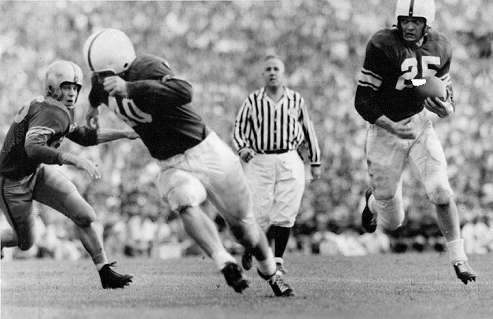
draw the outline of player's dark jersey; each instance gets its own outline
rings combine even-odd
[[[60,159],[61,152],[57,150],[65,136],[77,143],[86,146],[97,144],[97,135],[96,130],[78,126],[72,122],[73,110],[69,111],[63,104],[49,97],[40,96],[21,107],[18,111],[5,139],[0,155],[0,175],[11,179],[18,180],[33,174],[41,163],[50,164],[61,164]]]
[[[136,58],[129,69],[122,77],[127,81],[128,98],[109,97],[102,84],[98,83],[96,73],[92,78],[92,87],[89,97],[90,104],[94,107],[98,107],[102,103],[108,105],[115,113],[135,130],[154,158],[163,160],[182,153],[203,141],[207,135],[209,131],[202,119],[196,112],[191,104],[193,91],[189,83],[175,77],[166,60],[152,55],[141,55]]]
[[[449,92],[451,93],[451,85],[449,72],[452,56],[450,44],[444,35],[431,29],[421,46],[409,45],[401,36],[397,28],[380,30],[370,40],[366,49],[366,55],[359,79],[355,100],[356,111],[368,122],[373,123],[383,114],[394,121],[399,121],[422,111],[424,102],[416,96],[411,80],[431,76],[435,76],[441,78],[447,86]]]

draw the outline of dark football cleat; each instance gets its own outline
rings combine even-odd
[[[113,262],[109,264],[105,264],[99,272],[100,277],[102,285],[104,289],[110,289],[123,288],[129,285],[132,281],[133,276],[127,274],[123,275],[116,272],[111,269],[117,262]]]
[[[461,280],[466,286],[468,282],[476,281],[477,275],[474,271],[468,264],[467,262],[463,261],[459,261],[454,264],[454,269],[459,280]]]
[[[372,189],[370,188],[366,191],[365,196],[366,204],[364,209],[362,213],[362,225],[365,230],[367,233],[371,233],[375,232],[377,226],[376,221],[376,219],[374,215],[370,210],[368,204],[369,199],[372,193]]]
[[[233,288],[237,293],[241,293],[250,286],[250,282],[243,276],[242,270],[238,264],[232,262],[228,262],[225,267],[221,270],[226,280],[227,284]]]
[[[276,296],[281,297],[290,297],[295,296],[295,294],[293,290],[290,286],[289,284],[285,283],[280,272],[276,270],[274,274],[270,276],[266,276],[262,274],[259,270],[257,270],[258,274],[265,280],[267,280],[273,291]]]
[[[247,249],[245,249],[244,253],[241,260],[243,269],[245,270],[249,270],[252,268],[253,264],[252,256],[251,252]]]

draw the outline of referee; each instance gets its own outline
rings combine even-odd
[[[244,163],[243,167],[253,195],[253,207],[258,223],[267,234],[270,244],[274,244],[275,259],[279,271],[286,273],[283,257],[301,202],[305,186],[305,170],[303,161],[297,149],[305,142],[309,152],[312,180],[320,179],[321,172],[321,157],[317,139],[313,125],[309,118],[304,101],[300,94],[284,86],[284,63],[278,56],[270,55],[265,58],[262,72],[265,82],[265,87],[251,93],[240,108],[235,121],[233,140],[239,155]],[[242,258],[242,266],[247,270],[252,267],[252,258],[250,252],[246,251]]]

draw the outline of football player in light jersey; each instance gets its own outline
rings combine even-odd
[[[450,43],[444,35],[430,28],[435,18],[435,5],[433,0],[397,0],[395,15],[397,27],[382,30],[374,34],[367,45],[366,54],[358,83],[355,99],[355,107],[359,114],[370,123],[366,143],[366,154],[371,186],[366,193],[366,204],[362,216],[362,224],[367,232],[374,232],[377,228],[383,231],[392,231],[400,227],[405,217],[402,196],[402,172],[408,162],[424,186],[429,200],[435,205],[438,225],[447,242],[447,251],[458,278],[466,284],[476,279],[477,275],[468,264],[468,259],[465,253],[463,240],[460,236],[460,226],[458,212],[448,177],[446,160],[443,149],[434,129],[424,110],[424,105],[442,118],[451,115],[455,109],[450,76],[449,72],[452,56]],[[419,98],[413,89],[412,80],[429,76],[436,76],[446,84],[448,96],[446,100],[428,98],[424,101]]]
[[[147,54],[136,56],[133,45],[126,34],[117,29],[103,29],[91,35],[84,44],[84,55],[87,66],[93,71],[91,91],[89,97],[91,106],[85,120],[96,125],[99,114],[98,106],[105,104],[136,131],[152,156],[157,159],[161,169],[157,182],[162,200],[170,205],[171,209],[180,215],[186,231],[215,263],[224,276],[228,284],[239,294],[250,285],[234,257],[227,252],[223,245],[215,224],[200,207],[208,198],[225,220],[238,241],[252,252],[258,262],[258,272],[270,285],[276,296],[294,296],[293,289],[283,281],[281,274],[277,272],[273,254],[269,246],[265,235],[255,221],[252,208],[251,197],[239,158],[234,153],[203,121],[192,105],[193,92],[191,84],[175,76],[166,59]]]
[[[51,165],[72,165],[87,172],[92,178],[99,179],[100,175],[96,164],[90,161],[69,153],[57,150],[65,136],[84,147],[123,138],[135,139],[139,136],[129,130],[97,130],[74,123],[74,109],[82,84],[83,73],[79,66],[69,61],[56,61],[48,67],[44,82],[46,95],[37,97],[19,109],[5,139],[0,155],[0,206],[12,229],[3,229],[1,235],[1,247],[18,247],[22,250],[29,250],[36,242],[35,216],[33,212],[33,199],[60,212],[72,220],[76,225],[83,245],[90,255],[99,273],[103,288],[123,288],[132,282],[132,276],[118,274],[110,268],[114,263],[109,264],[103,245],[102,236],[95,211],[78,192],[75,186],[67,177],[57,170]]]

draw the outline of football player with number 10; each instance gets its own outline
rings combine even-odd
[[[274,256],[268,244],[266,236],[255,221],[252,206],[252,200],[239,158],[204,122],[196,112],[192,103],[193,91],[191,84],[175,75],[166,59],[148,54],[136,55],[133,45],[126,34],[117,29],[103,29],[92,34],[85,42],[84,55],[87,66],[93,72],[91,92],[89,96],[90,106],[86,120],[90,123],[97,124],[99,114],[98,107],[104,103],[137,132],[153,157],[157,160],[161,170],[157,183],[162,200],[181,217],[186,231],[215,263],[217,268],[222,272],[227,282],[236,292],[241,293],[250,285],[234,257],[225,250],[215,224],[200,207],[208,198],[228,224],[233,234],[240,243],[252,251],[258,262],[258,274],[269,283],[276,296],[287,297],[295,295],[293,290],[277,272]]]

